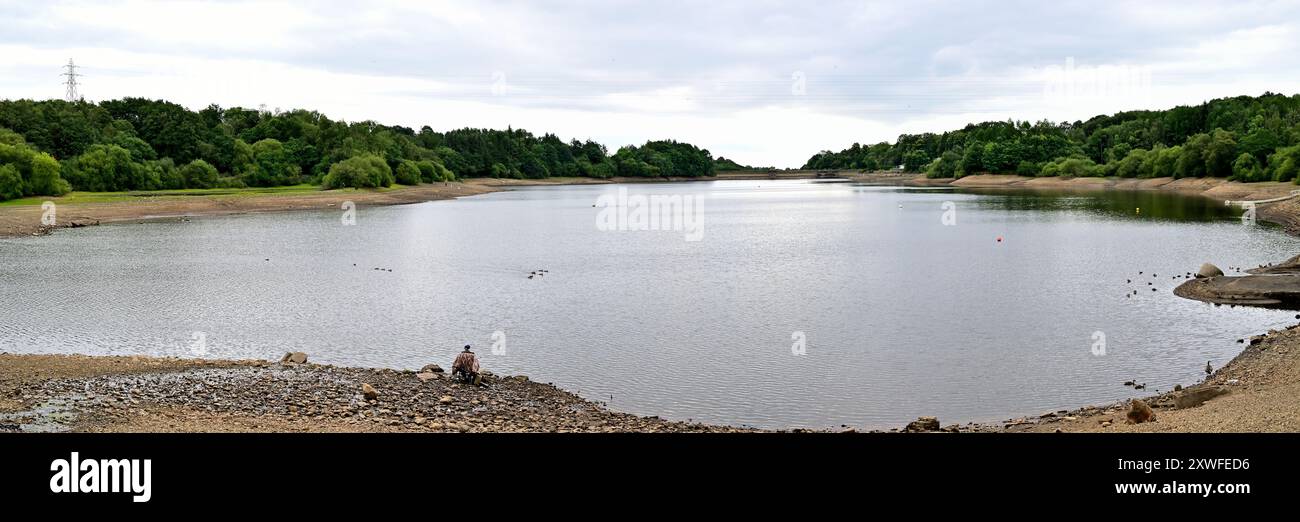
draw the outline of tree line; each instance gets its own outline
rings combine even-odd
[[[1164,177],[1223,177],[1238,181],[1300,181],[1300,95],[1265,94],[1257,97],[1243,96],[1213,100],[1194,106],[1180,106],[1167,110],[1122,112],[1070,123],[1006,121],[971,124],[959,130],[941,133],[904,134],[893,143],[855,144],[839,152],[824,151],[809,158],[804,169],[900,170],[925,173],[930,177],[951,178],[980,173],[1017,174],[1028,176],[1113,176],[1137,178]]]
[[[538,136],[523,130],[460,129],[445,132],[379,124],[373,121],[349,122],[332,120],[319,112],[303,110],[278,112],[212,105],[197,112],[163,100],[127,98],[99,103],[19,100],[0,100],[0,200],[37,195],[60,195],[70,191],[119,191],[259,187],[312,184],[326,188],[412,185],[472,177],[545,178],[555,176],[595,177],[694,177],[715,175],[715,161],[708,150],[670,140],[625,146],[610,154],[605,146],[590,140],[565,142],[553,134]]]

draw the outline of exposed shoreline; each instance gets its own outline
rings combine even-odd
[[[246,360],[217,360],[113,356],[0,354],[0,433],[23,431],[50,432],[416,432],[742,432],[750,429],[675,421],[617,412],[546,383],[536,383],[523,376],[489,376],[481,387],[455,383],[444,373]],[[367,399],[363,385],[369,385],[377,394]]]
[[[742,428],[677,422],[616,412],[557,388],[517,378],[504,378],[487,391],[450,384],[444,379],[420,380],[414,372],[307,365],[284,366],[263,361],[224,361],[100,356],[0,355],[0,433],[18,425],[14,412],[54,413],[52,417],[72,419],[66,429],[80,431],[752,431]],[[949,426],[946,431],[1290,431],[1300,431],[1300,338],[1300,327],[1256,337],[1228,364],[1201,383],[1190,383],[1186,390],[1145,397],[1157,413],[1155,422],[1125,424],[1123,403],[1052,412],[995,423]],[[337,191],[240,197],[184,196],[58,207],[61,227],[182,217],[335,208],[349,200],[360,206],[407,204],[495,192],[511,186],[687,181],[692,179],[558,179],[542,180],[473,179],[462,183],[435,184],[384,191]],[[1288,195],[1297,186],[1287,183],[1239,183],[1216,179],[1029,178],[1003,175],[978,175],[955,180],[934,180],[911,174],[837,172],[837,176],[868,184],[1059,190],[1160,190],[1224,200],[1264,200]],[[0,237],[40,235],[51,231],[40,225],[40,206],[0,206]],[[196,385],[206,378],[217,379],[224,395],[240,389],[255,390],[243,403],[202,400],[168,393],[177,378]],[[1291,235],[1300,235],[1300,202],[1300,198],[1259,205],[1258,219],[1282,225]],[[74,389],[126,383],[138,387],[146,401],[69,399]],[[730,173],[706,180],[745,179],[810,179],[827,173],[799,172]],[[363,379],[402,391],[385,400],[383,393],[374,405],[357,399]],[[287,399],[285,404],[253,402],[271,392],[288,397],[325,389],[333,401]],[[1209,401],[1186,408],[1190,396],[1211,396]],[[555,407],[534,413],[538,401]],[[319,388],[293,387],[305,379]]]

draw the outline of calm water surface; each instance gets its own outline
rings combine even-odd
[[[1208,260],[1222,266],[1253,266],[1290,257],[1300,244],[1271,226],[1243,226],[1232,211],[1208,199],[1154,193],[1100,192],[1091,194],[891,188],[805,181],[720,181],[625,186],[631,195],[677,195],[703,198],[703,239],[687,242],[682,231],[601,231],[596,224],[598,198],[618,185],[538,187],[417,205],[358,209],[356,226],[342,226],[339,211],[264,214],[63,230],[49,237],[0,240],[0,351],[277,358],[288,350],[303,350],[320,363],[411,368],[433,362],[448,367],[459,346],[473,343],[488,369],[557,384],[620,410],[677,419],[771,427],[893,427],[921,415],[937,415],[943,423],[991,420],[1125,398],[1134,393],[1120,383],[1133,378],[1154,390],[1197,381],[1207,360],[1219,367],[1241,350],[1236,339],[1293,323],[1291,312],[1208,306],[1171,295],[1180,275]],[[1092,355],[1097,331],[1105,336],[1105,356]],[[504,334],[504,353],[492,353],[493,332]],[[945,202],[952,202],[956,224],[943,225]],[[805,355],[792,354],[799,337],[805,339]]]

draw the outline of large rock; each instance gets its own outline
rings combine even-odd
[[[416,374],[416,377],[422,382],[426,382],[430,380],[438,379],[441,374],[430,372],[421,372]]]
[[[1216,266],[1210,263],[1203,263],[1194,277],[1199,278],[1205,278],[1222,276],[1224,275],[1223,271]]]
[[[940,425],[939,420],[935,417],[919,417],[917,420],[910,423],[905,427],[905,431],[913,432],[940,431]]]
[[[282,358],[280,363],[306,364],[308,358],[306,353],[302,352],[290,352],[292,353],[286,353]]]
[[[371,400],[377,400],[377,391],[374,387],[367,383],[362,383],[362,390],[363,398],[368,401]]]
[[[1128,424],[1138,424],[1151,421],[1154,417],[1152,410],[1145,402],[1139,399],[1132,399],[1130,409],[1126,416]]]
[[[1219,387],[1207,386],[1183,390],[1174,396],[1174,403],[1177,408],[1182,409],[1196,407],[1213,398],[1229,393],[1228,389]]]
[[[428,364],[421,368],[420,373],[443,373],[444,371],[439,365],[435,364]]]

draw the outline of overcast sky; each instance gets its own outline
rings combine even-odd
[[[950,130],[971,122],[1011,118],[1069,120],[1133,108],[1162,108],[1230,95],[1300,91],[1300,2],[1090,1],[1083,2],[771,1],[624,2],[617,1],[495,2],[488,1],[350,2],[40,2],[0,0],[0,98],[62,98],[61,67],[70,57],[82,66],[81,95],[92,101],[131,96],[168,99],[195,109],[209,105],[316,109],[332,117],[438,129],[512,126],[566,138],[595,139],[612,147],[664,137],[687,141],[746,164],[797,167],[819,150],[895,139],[899,133]]]

